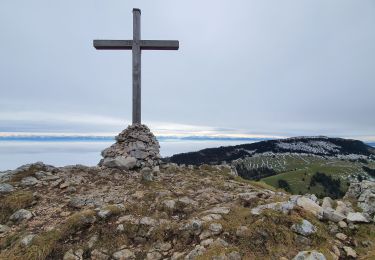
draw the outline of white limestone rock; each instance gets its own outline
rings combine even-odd
[[[336,222],[336,223],[341,221],[345,219],[346,218],[345,215],[341,214],[340,213],[336,211],[331,208],[327,208],[323,210],[323,219],[330,220],[328,221]]]
[[[28,247],[31,243],[33,239],[36,236],[33,234],[29,234],[22,238],[20,242],[21,246],[26,247]]]
[[[291,229],[295,232],[299,234],[304,236],[308,236],[316,232],[317,230],[317,228],[312,224],[308,221],[304,219],[299,223],[295,224],[292,225]]]
[[[329,197],[324,197],[322,201],[322,205],[320,206],[324,209],[331,208],[333,208],[333,205],[334,201]]]
[[[118,156],[114,158],[105,158],[102,164],[103,166],[111,168],[120,168],[118,169],[128,170],[133,169],[136,165],[137,160],[133,157],[130,157]]]
[[[347,216],[347,220],[348,222],[359,223],[368,223],[370,222],[362,213],[358,212],[352,213],[354,212],[350,212]]]
[[[5,183],[0,183],[0,194],[6,194],[14,191],[14,187],[12,185]]]
[[[83,253],[84,253],[83,249],[78,249],[74,251],[75,250],[71,249],[65,253],[63,257],[63,260],[83,260]]]
[[[350,247],[346,246],[343,246],[344,252],[345,250],[346,256],[350,259],[357,258],[357,254],[355,250]]]
[[[211,223],[209,227],[209,229],[212,233],[213,235],[217,235],[221,233],[223,229],[222,225],[219,223]]]
[[[118,251],[114,253],[113,253],[112,257],[117,260],[131,260],[135,259],[135,255],[134,252],[128,249],[123,249],[119,251]]]
[[[27,220],[31,219],[33,217],[32,213],[28,210],[24,209],[21,209],[17,211],[10,216],[10,220],[18,222],[20,221]]]
[[[149,167],[146,167],[142,168],[141,172],[142,180],[147,181],[153,181],[154,177],[153,176],[152,171]]]
[[[8,226],[0,224],[0,234],[4,233],[10,230],[10,228]]]
[[[326,257],[321,253],[314,250],[312,251],[303,251],[298,253],[293,259],[294,260],[326,260]]]
[[[28,186],[32,186],[36,185],[39,181],[35,177],[29,176],[27,177],[25,177],[22,179],[20,184],[25,187]]]
[[[305,197],[299,197],[296,202],[296,204],[304,209],[309,212],[310,212],[320,219],[322,218],[323,214],[323,208],[319,206],[316,202],[309,198]]]
[[[206,250],[204,247],[205,246],[197,245],[194,249],[189,252],[185,257],[185,260],[193,260],[197,258],[199,256],[203,255]]]

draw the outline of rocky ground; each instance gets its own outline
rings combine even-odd
[[[320,201],[313,195],[290,195],[259,182],[252,182],[241,179],[227,166],[178,166],[171,164],[131,171],[99,167],[74,166],[57,168],[39,163],[21,167],[0,178],[0,259],[63,259],[68,260],[91,259],[233,259],[375,259],[375,230],[373,216],[375,212],[375,184],[371,182],[354,183],[343,200],[337,201],[326,198]]]

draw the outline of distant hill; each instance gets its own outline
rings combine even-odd
[[[295,153],[324,156],[349,155],[375,156],[375,148],[372,147],[358,140],[338,138],[333,138],[322,136],[315,137],[296,137],[284,139],[262,141],[254,143],[231,146],[204,149],[196,152],[192,152],[177,154],[165,159],[166,161],[181,164],[190,164],[194,165],[207,164],[219,164],[255,155],[255,154],[270,153]]]

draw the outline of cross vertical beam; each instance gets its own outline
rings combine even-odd
[[[141,40],[141,20],[140,22],[141,10],[134,7],[133,12],[133,40],[94,40],[93,43],[94,47],[99,50],[132,50],[132,80],[133,78],[132,93],[133,91],[132,98],[133,103],[132,106],[132,124],[141,124],[141,54],[142,50],[179,50],[179,41],[173,40]]]
[[[132,57],[132,66],[133,88],[133,117],[132,115],[133,124],[141,124],[141,44],[140,46],[141,35],[140,31],[141,23],[140,19],[141,13],[140,9],[133,9],[133,34]]]

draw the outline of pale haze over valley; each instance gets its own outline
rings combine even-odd
[[[306,135],[323,135],[353,138],[375,143],[375,86],[375,2],[371,0],[261,1],[240,0],[236,1],[124,1],[68,0],[59,2],[46,0],[18,1],[5,0],[0,2],[0,138],[12,136],[114,136],[130,124],[132,104],[131,65],[131,51],[96,51],[92,45],[92,39],[132,39],[132,9],[136,7],[142,10],[142,39],[180,40],[179,51],[142,51],[142,119],[158,137],[164,137],[161,143],[161,154],[168,155],[179,152],[248,141],[252,138],[271,138]],[[14,140],[0,139],[0,170],[24,163],[31,159],[42,160],[54,148],[62,153],[81,152],[83,148],[71,147],[64,149],[66,144],[42,145],[19,143],[15,145]],[[197,136],[204,138],[230,137],[234,140],[196,141],[174,143],[165,137],[182,137]],[[98,160],[100,150],[109,144],[107,139],[104,144],[91,144],[88,152],[96,155],[80,161],[93,163]],[[23,159],[13,159],[17,153],[29,154]],[[68,160],[60,160],[61,165]]]

